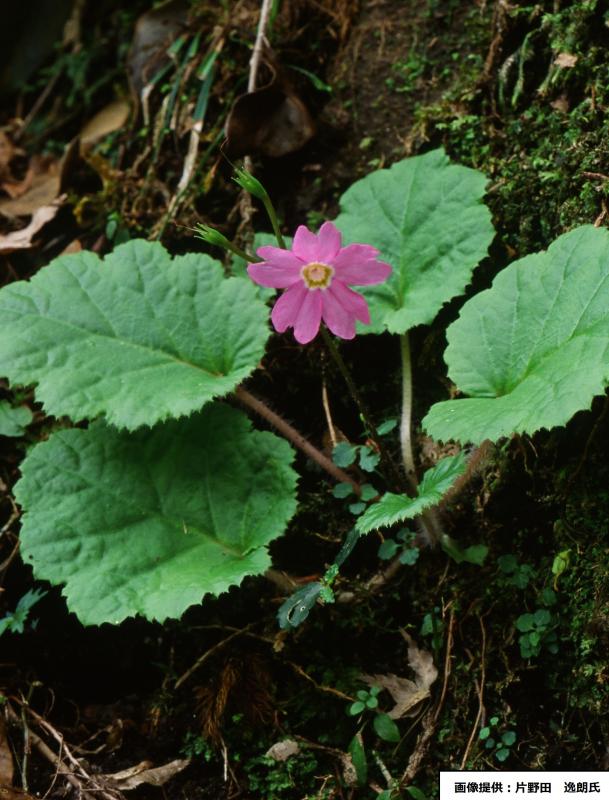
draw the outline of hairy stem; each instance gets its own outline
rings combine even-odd
[[[285,241],[282,236],[276,211],[269,196],[265,195],[263,202],[266,211],[272,226],[278,245],[282,249],[286,249]]]
[[[234,393],[237,399],[244,405],[254,411],[268,422],[285,437],[335,479],[339,482],[345,482],[350,484],[359,497],[361,490],[359,484],[349,475],[337,466],[322,452],[314,446],[288,422],[270,408],[261,400],[257,398],[241,386],[238,386]]]
[[[403,464],[410,484],[416,487],[418,483],[417,479],[412,446],[412,399],[413,393],[411,355],[408,333],[403,333],[400,338],[402,367],[402,402],[400,432],[400,440]]]

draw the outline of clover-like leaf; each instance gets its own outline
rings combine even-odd
[[[108,426],[100,419],[88,429],[57,430],[47,441],[35,446],[25,459],[15,494],[24,511],[21,544],[23,558],[32,562],[36,576],[63,585],[68,604],[84,624],[117,623],[128,616],[140,614],[151,620],[179,616],[187,607],[200,601],[205,592],[217,595],[249,575],[262,573],[270,564],[266,545],[281,534],[294,511],[296,474],[290,465],[294,454],[287,443],[271,433],[252,430],[247,416],[227,406],[211,403],[200,414],[131,433]]]
[[[104,413],[112,424],[130,429],[191,413],[212,398],[227,394],[254,369],[262,356],[268,335],[267,310],[248,280],[224,277],[220,263],[206,255],[190,254],[172,259],[161,245],[136,239],[117,248],[102,261],[93,253],[86,252],[60,257],[36,274],[31,281],[10,284],[0,291],[0,373],[16,384],[37,384],[37,397],[50,414],[70,416],[74,421]]]
[[[0,436],[11,437],[19,437],[23,435],[26,427],[32,420],[33,416],[31,410],[25,406],[13,407],[7,400],[0,400]]]
[[[449,345],[445,354],[451,378],[469,398],[446,401],[434,405],[423,422],[424,427],[435,439],[480,442],[486,439],[496,440],[514,433],[529,433],[566,424],[576,412],[589,407],[594,396],[603,392],[609,381],[609,231],[588,225],[579,227],[561,236],[545,251],[522,258],[500,272],[490,289],[480,293],[465,304],[458,319],[448,330]]]
[[[442,148],[426,154],[402,160],[388,169],[378,170],[353,184],[341,198],[342,211],[335,223],[348,242],[365,242],[379,249],[383,260],[393,265],[393,273],[384,284],[358,289],[368,300],[373,325],[360,327],[361,332],[383,332],[403,333],[415,326],[432,322],[442,305],[464,291],[476,266],[485,255],[494,235],[490,212],[482,202],[487,178],[478,171],[451,163]]]
[[[444,458],[430,469],[426,471],[418,488],[418,493],[416,497],[411,497],[388,492],[376,503],[370,506],[356,523],[356,529],[362,533],[366,533],[377,528],[386,527],[409,518],[413,518],[421,514],[424,510],[437,504],[448,491],[460,475],[465,471],[466,465],[465,455],[460,453],[456,455]]]

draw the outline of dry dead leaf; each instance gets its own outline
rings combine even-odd
[[[35,211],[29,224],[24,228],[4,235],[0,235],[0,254],[5,255],[15,251],[29,249],[33,247],[33,240],[35,236],[41,229],[45,225],[56,216],[59,209],[60,203],[40,207]]]
[[[357,772],[353,763],[351,756],[348,754],[342,754],[340,758],[342,769],[342,776],[346,786],[350,788],[355,788],[358,784]]]
[[[60,165],[58,161],[40,157],[33,157],[26,175],[21,182],[3,183],[2,187],[11,197],[0,201],[0,214],[9,218],[32,215],[41,207],[51,205],[58,195],[60,188]]]
[[[271,80],[266,86],[240,96],[235,100],[228,117],[225,128],[227,140],[225,149],[229,157],[258,154],[274,157],[280,157],[299,150],[315,135],[315,123],[306,106],[298,96],[284,70],[278,62],[271,50],[267,48],[264,55],[264,62],[271,72]]]
[[[395,707],[388,712],[388,716],[394,719],[399,719],[407,715],[417,706],[430,695],[430,688],[438,675],[431,653],[418,647],[410,635],[404,631],[399,631],[408,643],[408,663],[416,675],[414,681],[394,674],[362,675],[362,679],[370,686],[379,686],[390,693],[395,703]]]
[[[298,742],[292,739],[287,739],[276,743],[269,748],[265,754],[265,757],[269,757],[276,761],[281,762],[287,761],[291,757],[299,753],[301,748]]]
[[[135,96],[141,99],[142,91],[168,60],[167,50],[180,33],[186,30],[189,6],[184,0],[171,0],[141,14],[136,23],[134,35],[128,57],[128,74],[132,90]]]
[[[8,787],[12,785],[14,774],[14,765],[11,751],[7,736],[6,722],[3,716],[0,716],[0,786],[4,786]]]
[[[554,61],[554,65],[560,68],[570,68],[574,67],[578,60],[578,56],[566,52],[562,52],[557,55]]]
[[[122,128],[126,123],[129,117],[130,111],[130,104],[125,100],[121,99],[117,99],[106,106],[89,120],[84,126],[80,134],[80,140],[82,145],[91,145],[108,135]]]
[[[191,759],[177,759],[159,767],[152,767],[150,761],[144,761],[128,769],[115,773],[101,776],[111,782],[114,787],[120,791],[126,791],[134,789],[143,784],[158,786],[163,785],[190,764]]]
[[[562,113],[568,113],[570,104],[567,96],[564,93],[550,103],[550,106],[556,110]]]
[[[23,150],[16,147],[4,131],[0,131],[0,181],[10,181],[12,178],[10,167],[10,162],[15,156],[24,154]]]
[[[68,244],[60,254],[60,255],[64,255],[76,253],[83,251],[83,245],[79,239],[74,239]]]

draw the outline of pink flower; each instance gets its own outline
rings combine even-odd
[[[302,344],[308,343],[317,335],[322,319],[335,336],[345,339],[354,339],[356,319],[365,324],[370,324],[369,308],[364,297],[348,288],[348,284],[369,285],[384,282],[391,273],[391,266],[378,260],[379,251],[370,245],[356,244],[341,247],[341,232],[330,222],[324,222],[316,236],[303,225],[296,230],[291,251],[271,246],[258,247],[257,254],[265,260],[248,266],[248,274],[253,281],[263,286],[285,290],[275,304],[270,317],[277,332],[283,332],[293,326],[295,339]]]

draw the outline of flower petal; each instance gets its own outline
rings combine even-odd
[[[318,249],[316,259],[324,263],[332,263],[334,258],[339,252],[341,248],[342,238],[342,234],[332,222],[325,222],[321,227],[317,235],[318,243]]]
[[[292,256],[293,264],[286,260],[283,264],[278,261],[270,262],[261,262],[248,265],[247,270],[249,277],[256,283],[263,286],[275,288],[286,288],[301,280],[301,276],[300,271],[302,267],[302,263]]]
[[[365,324],[370,324],[370,316],[367,302],[363,296],[347,287],[342,281],[335,278],[327,291],[332,294],[333,298],[350,314],[356,319]]]
[[[369,285],[384,282],[392,272],[392,266],[376,259],[379,251],[369,245],[361,244],[352,244],[344,248],[333,258],[332,265],[335,270],[336,277],[348,284],[363,285]]]
[[[323,293],[322,299],[323,305],[322,317],[325,323],[331,332],[335,335],[343,339],[353,339],[356,333],[355,326],[355,315],[344,308],[344,307],[334,294],[328,290]]]
[[[302,225],[298,227],[294,237],[292,247],[292,252],[306,263],[309,263],[318,260],[319,244],[317,236]]]
[[[318,333],[321,321],[322,313],[322,299],[320,290],[308,291],[299,311],[297,320],[294,329],[294,336],[299,343],[305,344],[311,341]]]
[[[289,250],[284,249],[274,246],[268,245],[259,247],[256,252],[265,262],[275,264],[278,266],[288,266],[291,264],[301,267],[305,263]]]
[[[288,288],[279,298],[272,309],[271,318],[273,325],[278,332],[284,332],[289,326],[294,326],[304,301],[309,293],[303,283],[297,283]]]

